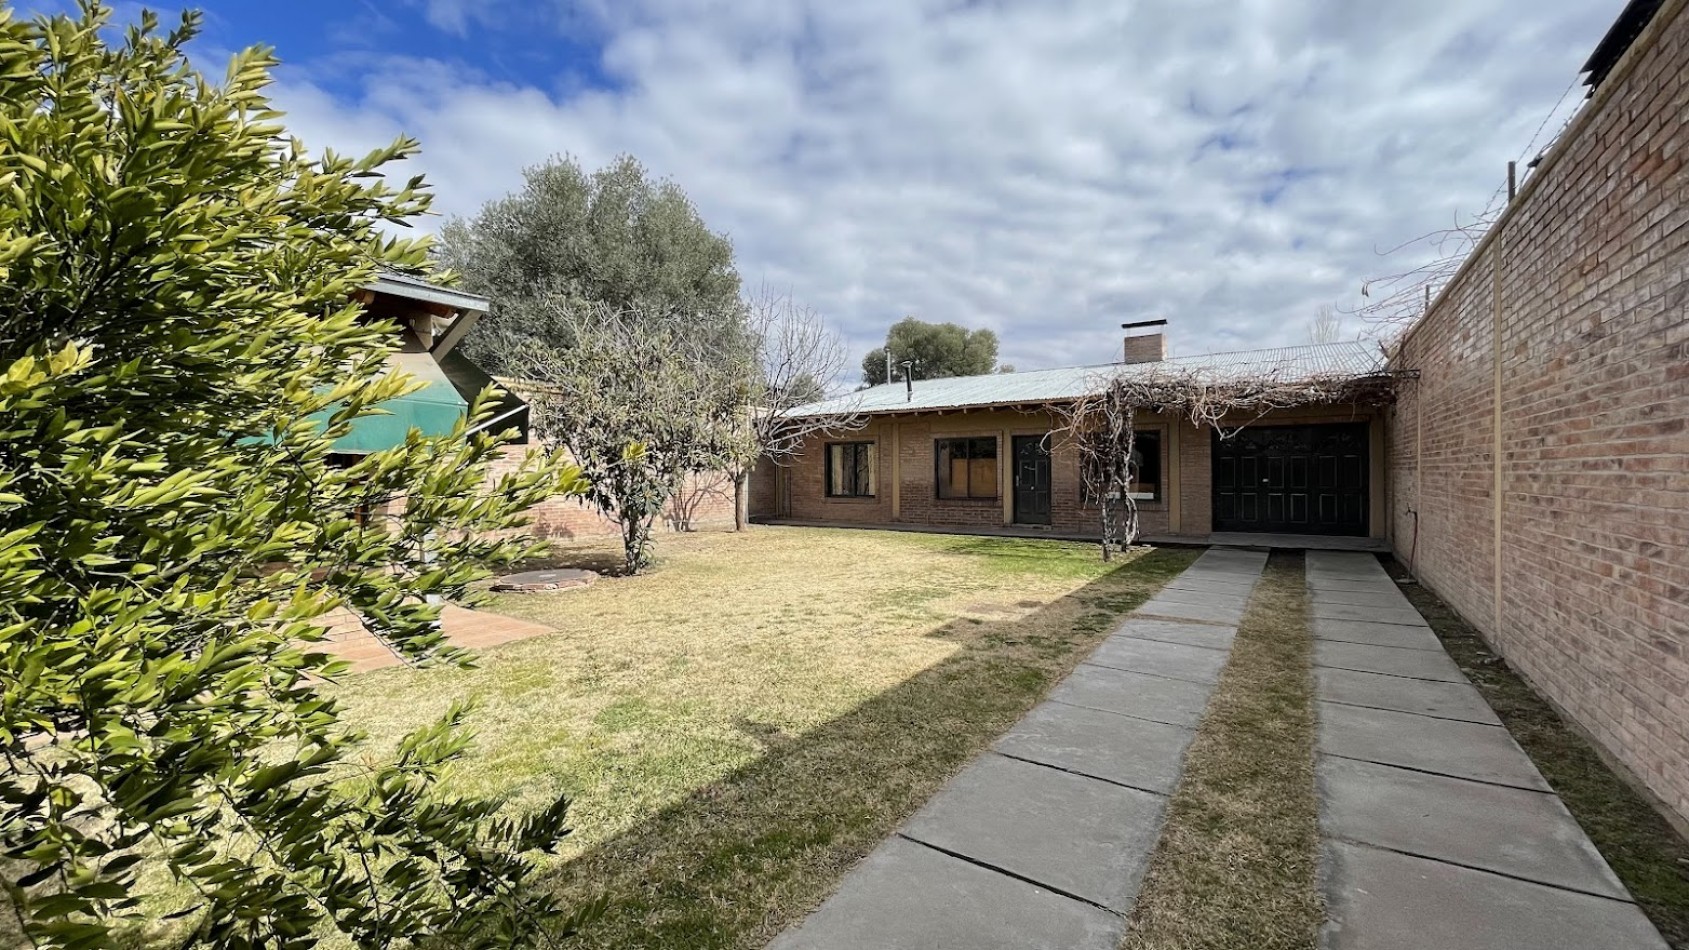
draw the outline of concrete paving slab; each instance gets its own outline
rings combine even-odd
[[[1444,652],[1441,642],[1428,627],[1340,620],[1315,617],[1311,623],[1314,639],[1361,643],[1400,648]]]
[[[1265,552],[1217,548],[1211,548],[1192,563],[1194,568],[1203,569],[1225,568],[1232,569],[1250,569],[1258,571],[1264,568],[1268,557]]]
[[[1049,694],[1049,700],[1121,714],[1155,722],[1194,728],[1200,720],[1213,687],[1206,684],[1082,664]]]
[[[1386,576],[1377,576],[1377,578],[1352,578],[1348,575],[1341,578],[1326,578],[1326,576],[1308,576],[1307,583],[1308,590],[1385,590],[1403,587]]]
[[[1329,840],[1325,845],[1328,918],[1320,943],[1325,950],[1583,950],[1669,950],[1657,931],[1634,904],[1549,887],[1415,857]]]
[[[1260,578],[1261,570],[1252,566],[1220,564],[1205,566],[1198,564],[1186,569],[1180,576],[1188,580],[1198,579],[1203,580],[1229,581],[1235,583],[1252,583]]]
[[[1195,734],[1191,729],[1058,702],[1048,702],[1038,706],[992,746],[997,752],[1139,789],[1170,795],[1177,785],[1183,755]]]
[[[1321,700],[1494,725],[1500,725],[1499,720],[1474,687],[1466,684],[1426,681],[1365,672],[1316,668],[1317,698]]]
[[[1386,575],[1381,574],[1376,576],[1354,575],[1307,575],[1307,580],[1314,590],[1323,590],[1334,585],[1352,585],[1370,590],[1389,590],[1396,585]]]
[[[1322,619],[1351,620],[1375,623],[1383,623],[1423,627],[1428,625],[1422,616],[1411,607],[1395,608],[1353,605],[1315,601],[1310,604],[1310,616]]]
[[[1330,593],[1340,591],[1355,593],[1387,594],[1393,592],[1399,592],[1399,588],[1383,576],[1375,579],[1343,578],[1339,579],[1319,578],[1308,578],[1307,585],[1309,590]]]
[[[1221,541],[1212,543],[1208,549],[1204,552],[1205,556],[1244,556],[1260,558],[1264,561],[1267,557],[1269,552],[1260,546],[1249,544],[1237,544]]]
[[[1236,626],[1241,620],[1245,607],[1239,603],[1188,603],[1170,600],[1159,596],[1146,602],[1137,609],[1136,614],[1199,621],[1230,626]]]
[[[1258,573],[1265,568],[1266,557],[1260,554],[1230,553],[1212,550],[1192,563],[1192,567],[1199,570],[1214,570],[1253,571]]]
[[[1228,658],[1228,652],[1211,648],[1121,636],[1110,636],[1083,662],[1088,665],[1145,673],[1202,683],[1215,683]]]
[[[1387,578],[1388,573],[1376,558],[1368,557],[1356,562],[1334,563],[1323,562],[1317,558],[1310,558],[1305,563],[1305,573],[1310,576],[1372,578]]]
[[[1410,610],[1414,609],[1405,596],[1392,586],[1391,588],[1374,590],[1333,590],[1311,589],[1309,593],[1311,603],[1342,604],[1403,610]]]
[[[1222,650],[1229,649],[1235,637],[1235,628],[1201,623],[1139,619],[1134,618],[1126,621],[1113,632],[1113,636],[1130,637],[1173,643],[1179,643]]]
[[[1159,602],[1194,604],[1213,604],[1234,607],[1240,610],[1245,609],[1251,593],[1250,589],[1235,588],[1228,590],[1205,589],[1191,590],[1180,588],[1162,588],[1153,599]]]
[[[1387,573],[1377,557],[1364,553],[1324,552],[1311,551],[1305,557],[1305,572],[1310,575],[1338,576],[1342,575],[1365,576],[1383,576]]]
[[[1259,578],[1255,575],[1237,574],[1233,575],[1211,574],[1199,577],[1189,577],[1185,574],[1181,574],[1165,586],[1162,590],[1180,590],[1235,594],[1252,592]]]
[[[1114,950],[1125,926],[1122,918],[1101,908],[1053,892],[895,836],[876,849],[844,879],[838,891],[805,921],[772,942],[768,950],[930,950],[1026,950],[1032,948],[1087,950]]]
[[[1265,565],[1267,561],[1267,551],[1250,551],[1244,548],[1221,548],[1221,546],[1213,546],[1195,561],[1201,565],[1212,565],[1221,561],[1226,561],[1240,565]]]
[[[1379,562],[1378,558],[1372,554],[1364,552],[1310,551],[1307,557],[1308,564],[1323,566],[1339,566],[1366,565],[1377,566]]]
[[[1124,914],[1131,908],[1160,831],[1166,797],[998,755],[986,755],[957,776],[903,828],[903,835]]]
[[[1440,651],[1422,650],[1405,650],[1394,647],[1324,640],[1314,642],[1314,666],[1377,673],[1453,683],[1467,683],[1467,679],[1452,659]]]
[[[1562,803],[1552,794],[1487,784],[1346,759],[1321,757],[1316,768],[1322,830],[1329,836],[1500,873],[1540,883],[1620,899],[1629,898],[1622,885]]]
[[[1309,576],[1327,578],[1341,578],[1362,579],[1387,578],[1388,574],[1374,558],[1353,563],[1333,564],[1321,563],[1317,560],[1306,562],[1305,573]]]
[[[1503,727],[1439,719],[1408,713],[1331,703],[1318,703],[1320,753],[1378,762],[1458,777],[1548,792],[1550,785]]]

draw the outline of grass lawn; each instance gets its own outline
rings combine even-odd
[[[476,671],[395,669],[350,677],[339,689],[351,721],[373,734],[375,755],[459,699],[474,699],[478,750],[450,779],[460,790],[510,794],[518,808],[562,789],[576,798],[569,837],[549,881],[571,898],[607,893],[611,910],[579,942],[584,947],[757,947],[819,903],[843,873],[1035,702],[1130,610],[1190,563],[1197,551],[1158,550],[1104,566],[1093,546],[1055,542],[826,529],[762,528],[748,532],[663,536],[655,571],[560,594],[502,596],[487,608],[553,626],[559,632],[487,651]]]
[[[1249,602],[1229,659],[1185,760],[1185,772],[1169,805],[1167,821],[1131,918],[1125,950],[1313,950],[1325,912],[1316,879],[1320,847],[1313,767],[1316,719],[1313,703],[1312,642],[1301,552],[1274,552]]]

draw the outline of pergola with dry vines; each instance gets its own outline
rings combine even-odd
[[[1140,535],[1137,504],[1130,487],[1137,481],[1138,465],[1133,452],[1139,412],[1160,413],[1189,420],[1196,428],[1212,428],[1225,440],[1272,412],[1303,407],[1338,405],[1373,406],[1392,402],[1396,379],[1391,373],[1306,373],[1275,369],[1242,373],[1203,367],[1146,366],[1098,377],[1090,391],[1075,401],[1048,408],[1061,422],[1052,436],[1071,442],[1077,448],[1084,491],[1100,505],[1103,560],[1110,560],[1111,551],[1131,546]]]

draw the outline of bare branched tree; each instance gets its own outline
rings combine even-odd
[[[1321,344],[1339,342],[1342,338],[1342,316],[1330,305],[1320,305],[1309,329],[1310,343]]]
[[[781,466],[799,452],[807,439],[824,431],[843,432],[861,428],[866,422],[849,398],[824,416],[806,418],[792,417],[787,410],[824,398],[828,384],[843,374],[850,356],[841,338],[828,327],[818,312],[797,303],[790,295],[764,288],[744,301],[748,328],[756,342],[754,364],[743,369],[749,385],[742,414],[733,420],[734,430],[725,433],[723,454],[735,486],[735,524],[740,531],[748,524],[750,474],[761,458]]]
[[[1138,412],[1164,413],[1216,431],[1226,440],[1273,411],[1312,405],[1377,405],[1393,399],[1394,379],[1387,374],[1304,374],[1286,368],[1240,373],[1204,368],[1145,364],[1097,377],[1087,395],[1071,403],[1048,407],[1059,423],[1053,435],[1077,448],[1084,491],[1100,508],[1103,560],[1135,543],[1141,533],[1133,487],[1139,475],[1135,441]]]
[[[723,433],[735,432],[753,390],[749,382],[722,371],[708,341],[679,331],[672,321],[653,320],[638,312],[612,310],[608,306],[556,304],[550,317],[568,329],[569,346],[555,346],[535,337],[521,342],[507,352],[508,363],[521,381],[514,385],[530,395],[535,433],[548,447],[567,449],[589,482],[585,500],[621,526],[626,569],[635,573],[650,564],[652,527],[691,473],[721,470],[724,463]]]

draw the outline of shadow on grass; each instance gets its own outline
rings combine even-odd
[[[928,634],[958,644],[956,653],[806,734],[793,736],[770,724],[742,721],[735,725],[763,745],[764,757],[692,793],[625,833],[558,867],[545,882],[573,905],[604,894],[610,910],[578,938],[579,947],[754,948],[820,904],[842,875],[965,764],[1011,725],[1103,638],[1123,613],[1145,600],[1194,560],[1195,551],[1152,551],[1066,596],[1013,619],[981,621],[964,617]]]
[[[560,544],[552,550],[514,565],[503,573],[559,569],[580,569],[592,571],[603,576],[623,576],[627,574],[625,560],[620,550],[618,541],[612,539],[599,544],[574,543]]]

